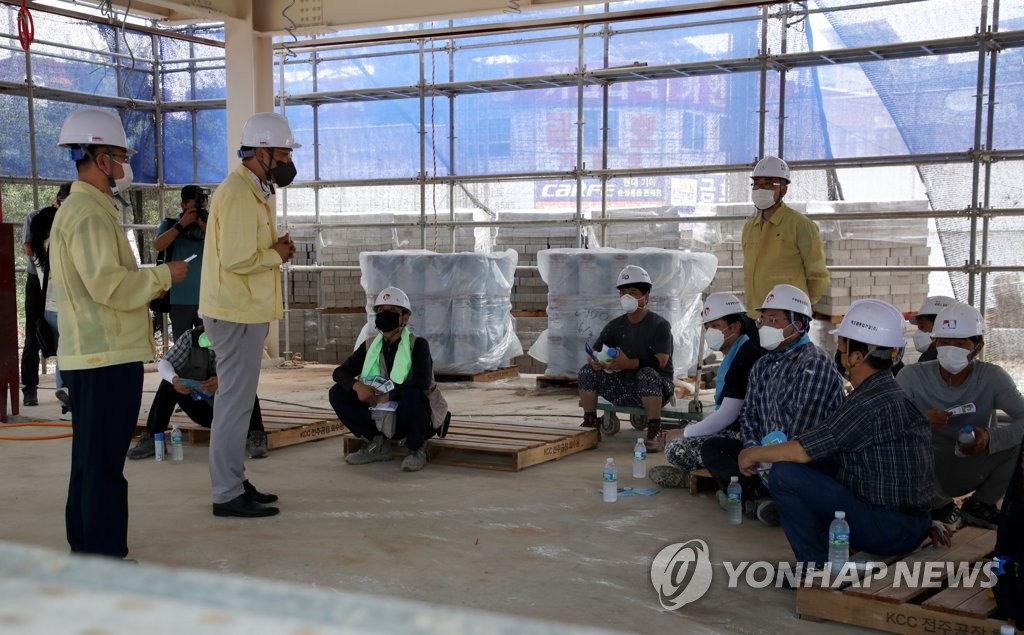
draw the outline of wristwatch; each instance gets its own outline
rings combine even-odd
[[[173,226],[173,228],[177,230],[180,233],[185,231],[185,227],[183,226],[178,222],[176,222]]]

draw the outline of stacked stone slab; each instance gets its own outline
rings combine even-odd
[[[701,293],[715,276],[716,260],[712,254],[652,248],[632,250],[602,248],[598,249],[552,249],[539,252],[538,262],[541,275],[548,285],[548,328],[530,349],[529,354],[547,364],[546,375],[574,377],[585,360],[585,343],[594,341],[608,321],[622,314],[615,285],[619,271],[628,264],[640,265],[650,274],[653,284],[649,308],[671,322],[674,339],[673,363],[677,376],[682,376],[696,360],[697,343],[701,330],[700,323]]]
[[[880,270],[888,266],[928,265],[929,253],[927,220],[922,218],[906,219],[895,217],[882,220],[840,220],[819,222],[828,266],[868,266],[876,269],[870,272],[832,272],[830,288],[814,306],[815,312],[828,316],[841,316],[847,312],[852,301],[865,298],[878,298],[891,303],[904,312],[916,311],[928,292],[928,272],[903,273]],[[694,249],[707,251],[718,257],[720,267],[732,266],[741,267],[743,263],[741,240],[743,223],[753,213],[750,203],[704,204],[698,206],[696,216],[728,218],[736,220],[695,224],[693,232]],[[788,203],[798,212],[814,214],[872,212],[898,212],[924,209],[928,203],[920,201],[864,202],[813,201],[804,203]],[[743,296],[744,284],[742,269],[719,271],[711,285],[711,292],[728,291]]]
[[[366,309],[366,324],[360,337],[372,334],[372,305],[377,294],[385,287],[397,286],[409,295],[413,313],[409,325],[412,332],[429,341],[435,370],[439,372],[467,374],[507,367],[522,351],[511,312],[511,292],[518,256],[512,249],[499,253],[466,253],[440,254],[423,250],[393,250],[385,252],[364,252],[359,256]]]

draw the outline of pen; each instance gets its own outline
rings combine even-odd
[[[194,254],[184,259],[183,261],[187,263],[191,261],[197,257],[197,254]]]

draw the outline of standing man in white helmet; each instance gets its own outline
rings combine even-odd
[[[217,356],[219,387],[215,403],[209,455],[213,509],[215,516],[257,517],[275,515],[280,509],[267,505],[278,499],[274,494],[262,493],[246,481],[244,463],[247,432],[255,400],[264,348],[270,323],[284,315],[280,266],[294,256],[295,245],[288,235],[277,237],[275,211],[269,202],[276,188],[290,185],[296,174],[291,152],[299,146],[285,117],[276,113],[256,113],[244,124],[239,154],[242,163],[222,182],[212,197],[206,231],[203,269],[200,286],[199,313]]]
[[[935,498],[932,504],[934,519],[947,523],[957,523],[959,514],[970,523],[982,527],[995,528],[998,517],[997,502],[1006,492],[1024,434],[1024,399],[1009,374],[997,365],[977,359],[984,345],[984,322],[979,312],[968,304],[954,303],[936,314],[931,336],[936,346],[937,360],[907,366],[896,379],[909,398],[925,413],[931,426],[936,469]],[[958,435],[967,427],[974,437],[974,442],[960,447],[960,457],[956,451]],[[958,512],[953,498],[972,493]],[[1011,419],[1008,423],[996,422],[996,411],[1002,411]]]
[[[800,289],[809,296],[812,305],[816,303],[828,288],[830,276],[826,268],[824,250],[818,227],[815,223],[785,204],[783,199],[787,192],[791,174],[787,163],[778,157],[767,156],[756,163],[751,176],[752,202],[758,212],[745,223],[742,234],[743,267],[746,302],[752,303],[763,299],[776,284],[790,284]]]
[[[934,471],[927,419],[900,389],[890,370],[905,346],[903,317],[899,310],[882,300],[869,299],[854,302],[835,333],[845,372],[855,389],[840,407],[815,426],[795,434],[784,444],[744,448],[739,457],[739,466],[745,475],[755,476],[761,463],[772,464],[767,480],[785,532],[799,563],[822,565],[828,560],[828,528],[837,511],[843,511],[850,526],[850,547],[880,555],[898,555],[915,550],[927,536],[931,527],[929,512]]]
[[[738,419],[747,390],[749,374],[755,362],[764,354],[764,350],[754,344],[744,332],[745,307],[734,294],[718,292],[710,294],[704,303],[702,317],[705,330],[704,337],[706,350],[723,353],[724,357],[718,369],[714,395],[715,411],[698,422],[693,423],[680,430],[670,430],[665,435],[665,454],[668,465],[653,467],[649,473],[651,480],[662,487],[681,487],[689,483],[689,471],[703,467],[701,449],[705,442],[716,435],[737,440],[741,439]]]
[[[51,280],[56,292],[59,339],[57,359],[73,405],[70,483],[66,508],[66,536],[72,552],[123,558],[128,554],[127,536],[128,520],[127,482],[123,473],[125,457],[140,411],[143,382],[143,362],[154,359],[155,353],[147,303],[187,275],[188,264],[179,261],[141,270],[121,225],[118,202],[124,202],[122,194],[131,186],[132,174],[129,158],[132,154],[119,116],[110,111],[86,108],[72,111],[63,122],[58,145],[69,149],[78,176],[51,227],[49,248]]]
[[[329,392],[329,401],[341,420],[350,431],[364,440],[364,446],[344,459],[350,466],[392,460],[391,440],[404,439],[408,454],[401,463],[401,470],[409,472],[421,470],[426,465],[426,442],[433,434],[430,409],[427,394],[435,386],[428,340],[411,334],[407,327],[411,314],[411,305],[407,294],[395,287],[387,287],[377,295],[374,305],[374,324],[379,334],[365,341],[332,373],[335,384]]]
[[[937,314],[942,310],[957,302],[954,298],[946,296],[930,296],[924,300],[916,315],[912,316],[909,321],[918,328],[912,337],[915,348],[920,353],[918,363],[937,359],[937,352],[935,344],[931,336]]]
[[[843,397],[843,381],[832,358],[809,340],[808,334],[811,318],[811,302],[802,290],[786,283],[774,287],[758,308],[761,316],[757,321],[760,344],[768,353],[755,362],[750,374],[748,388],[740,415],[741,440],[714,437],[705,442],[701,451],[701,458],[723,492],[733,476],[739,476],[748,516],[755,516],[766,525],[777,526],[779,522],[776,508],[762,480],[741,472],[737,460],[742,449],[784,441],[819,424],[839,406]]]
[[[619,274],[616,282],[621,306],[626,314],[609,321],[593,344],[594,350],[603,350],[607,347],[614,347],[618,353],[608,363],[601,363],[592,358],[578,371],[579,395],[584,412],[582,427],[598,428],[597,403],[599,395],[615,405],[643,407],[647,418],[646,443],[649,450],[659,450],[658,439],[661,428],[661,410],[674,393],[672,356],[673,352],[673,339],[669,322],[647,308],[652,286],[651,279],[647,271],[637,265],[626,265]]]

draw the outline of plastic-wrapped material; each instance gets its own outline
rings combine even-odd
[[[598,249],[551,249],[538,252],[539,271],[548,286],[548,327],[529,350],[531,356],[547,364],[546,374],[554,376],[575,376],[585,361],[584,343],[594,341],[608,322],[622,313],[615,285],[618,272],[629,263],[642,267],[651,275],[652,287],[649,309],[671,322],[674,339],[673,365],[677,376],[683,376],[688,368],[696,362],[698,340],[701,334],[700,328],[701,292],[714,278],[718,260],[712,254],[653,248],[630,250],[602,248]]]
[[[384,252],[364,252],[360,254],[361,283],[366,294],[367,323],[362,328],[356,346],[376,331],[373,325],[373,302],[378,292],[388,286],[395,286],[406,292],[412,305],[412,314],[409,324],[410,332],[429,340],[435,371],[450,373],[475,373],[509,366],[513,358],[522,354],[522,348],[515,330],[515,321],[511,314],[511,292],[518,255],[512,250],[495,253],[461,253],[441,254],[424,250],[393,250]]]

